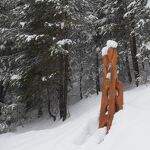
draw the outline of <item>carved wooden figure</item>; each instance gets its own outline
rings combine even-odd
[[[123,108],[123,87],[122,82],[118,80],[117,75],[117,49],[115,48],[109,48],[107,53],[108,54],[103,57],[103,79],[102,94],[101,107],[100,111],[99,124],[99,128],[107,127],[107,134],[109,130],[110,129],[115,112],[116,112]]]

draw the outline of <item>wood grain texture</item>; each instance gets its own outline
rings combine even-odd
[[[122,82],[118,80],[117,75],[117,49],[113,48],[109,48],[108,53],[108,54],[103,57],[103,79],[102,92],[102,96],[100,112],[99,121],[99,128],[107,127],[107,134],[112,124],[113,119],[115,112],[116,112],[123,108],[123,86]],[[107,79],[107,74],[109,73],[111,74],[110,79]]]

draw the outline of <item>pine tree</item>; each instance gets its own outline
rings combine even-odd
[[[0,131],[1,133],[10,131],[12,129],[16,126],[17,126],[21,118],[20,118],[22,114],[23,110],[23,109],[17,101],[16,93],[15,93],[13,85],[15,79],[16,80],[16,70],[15,56],[17,51],[16,49],[15,42],[15,37],[18,32],[17,19],[15,16],[16,14],[16,8],[19,9],[18,2],[20,1],[15,1],[11,0],[11,1],[2,0],[0,3],[1,10],[0,15],[0,73],[1,71],[0,78]],[[19,114],[20,109],[22,109],[22,110]]]
[[[133,65],[134,72],[136,85],[138,86],[139,84],[140,75],[139,66],[137,55],[141,44],[141,38],[144,42],[144,30],[142,29],[146,22],[149,22],[148,15],[147,17],[148,13],[147,8],[145,8],[147,1],[140,0],[136,0],[132,1],[127,1],[127,11],[124,16],[128,23],[128,27],[127,25],[126,31],[127,29],[130,37],[131,49],[131,53],[132,57]],[[143,33],[141,34],[142,31]]]
[[[68,54],[68,49],[65,48],[65,45],[69,45],[71,42],[71,40],[67,39],[67,34],[66,32],[68,27],[67,18],[68,9],[66,3],[60,0],[56,1],[47,1],[49,0],[41,1],[36,1],[32,0],[34,1],[29,2],[25,5],[24,12],[25,15],[20,19],[20,23],[23,25],[17,37],[18,48],[22,56],[22,57],[19,61],[21,65],[19,69],[21,73],[20,86],[22,98],[26,103],[27,107],[39,105],[39,111],[41,111],[42,100],[45,95],[45,91],[48,87],[49,94],[48,97],[50,102],[53,98],[53,103],[57,102],[57,98],[54,95],[58,95],[59,103],[60,117],[65,121],[67,114],[67,94],[66,96],[68,83],[64,83],[64,80],[69,80],[65,77],[65,72],[68,71],[67,66],[69,59],[66,57]],[[55,93],[51,94],[53,90],[55,87]],[[56,107],[57,103],[53,105]],[[50,99],[50,95],[53,95],[51,98]],[[63,112],[62,109],[66,109]],[[51,107],[49,105],[48,109]],[[61,66],[58,64],[61,63]],[[34,100],[38,100],[37,102]]]
[[[101,1],[100,6],[96,12],[97,14],[98,19],[99,20],[95,21],[96,38],[95,37],[98,46],[99,44],[100,49],[105,46],[106,41],[110,39],[117,41],[119,44],[118,50],[119,58],[119,69],[120,69],[119,73],[119,77],[127,78],[126,77],[126,71],[128,76],[129,82],[133,81],[132,80],[132,79],[130,71],[130,67],[128,59],[128,46],[129,44],[128,39],[128,35],[126,31],[126,22],[124,18],[124,14],[126,13],[126,1],[118,0],[119,1],[113,0],[115,1],[106,0],[108,1]]]
[[[72,82],[73,86],[73,88],[71,92],[76,90],[76,95],[77,97],[78,95],[81,100],[84,96],[87,96],[92,93],[95,93],[96,89],[95,90],[96,76],[96,45],[94,41],[95,31],[95,29],[93,23],[96,19],[96,16],[94,16],[95,10],[94,6],[96,6],[97,1],[89,1],[91,0],[85,1],[81,1],[77,0],[79,1],[73,1],[72,6],[73,25],[72,28],[72,36],[71,36],[75,44],[73,45],[72,49],[72,59],[71,63],[73,78]]]

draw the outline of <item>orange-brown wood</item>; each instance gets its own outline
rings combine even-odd
[[[112,122],[115,112],[116,112],[123,108],[123,86],[121,82],[117,78],[117,49],[113,48],[109,48],[108,53],[108,54],[104,56],[103,61],[103,77],[102,94],[101,107],[100,111],[99,124],[99,128],[107,127],[107,132],[108,132],[111,126]],[[107,78],[107,75],[109,72],[111,76],[108,80]]]

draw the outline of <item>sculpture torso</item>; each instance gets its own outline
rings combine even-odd
[[[115,112],[121,109],[122,109],[123,101],[123,88],[122,84],[117,78],[117,49],[115,48],[109,48],[107,53],[108,54],[104,56],[103,61],[103,81],[102,94],[101,109],[99,123],[99,127],[101,128],[105,126],[107,127],[107,132],[108,132],[111,126],[113,118]],[[107,76],[110,75],[110,77]]]

